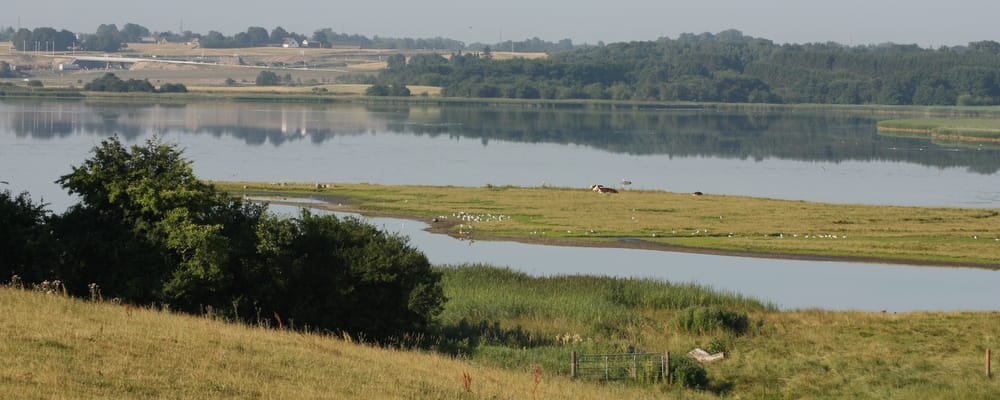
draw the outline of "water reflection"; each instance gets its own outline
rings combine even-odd
[[[433,264],[485,263],[513,268],[536,276],[582,274],[663,279],[674,282],[692,282],[773,302],[783,309],[818,308],[831,309],[899,312],[921,310],[1000,310],[1000,296],[996,295],[995,288],[1000,287],[1000,272],[979,269],[920,267],[874,264],[762,259],[623,249],[587,248],[532,245],[512,242],[470,242],[424,231],[427,225],[417,221],[388,218],[366,218],[368,222],[385,230],[408,236],[413,246],[424,252]],[[286,215],[292,215],[298,212],[296,207],[271,205],[271,210]]]
[[[708,157],[759,161],[770,158],[817,162],[874,161],[906,162],[935,167],[962,167],[979,174],[993,174],[1000,171],[1000,150],[994,145],[934,143],[928,140],[877,135],[874,122],[885,116],[823,112],[720,112],[712,110],[620,110],[534,109],[456,106],[378,106],[236,103],[144,104],[96,104],[76,102],[33,102],[4,100],[0,106],[7,128],[18,134],[39,138],[56,138],[79,133],[104,136],[115,133],[127,139],[135,139],[149,132],[179,131],[234,137],[249,145],[281,144],[303,140],[321,144],[338,136],[383,132],[439,137],[477,139],[484,147],[492,141],[578,145],[606,152],[634,155],[663,155],[671,157]]]
[[[491,185],[588,187],[596,183],[612,185],[628,177],[634,189],[694,192],[844,203],[1000,208],[1000,150],[975,147],[943,147],[925,140],[880,136],[873,131],[877,116],[830,113],[766,113],[689,110],[614,110],[546,109],[449,106],[381,106],[199,102],[172,104],[114,104],[83,102],[32,101],[0,99],[0,179],[12,182],[11,190],[27,190],[54,203],[57,210],[69,205],[65,193],[51,183],[90,155],[89,150],[107,136],[118,134],[128,143],[137,143],[156,135],[183,148],[200,178],[218,180],[329,182],[476,186]]]

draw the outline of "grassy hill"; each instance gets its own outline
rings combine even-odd
[[[231,324],[204,316],[177,315],[166,311],[65,298],[59,295],[0,287],[0,306],[7,314],[0,328],[0,398],[37,399],[140,398],[293,398],[379,399],[488,398],[504,399],[611,398],[934,398],[995,399],[1000,392],[1000,380],[984,376],[984,349],[1000,349],[1000,314],[991,312],[905,313],[834,312],[815,310],[779,311],[753,300],[695,287],[651,281],[576,276],[534,278],[508,270],[480,267],[443,267],[445,292],[450,299],[442,316],[437,349],[458,348],[460,356],[451,357],[426,351],[378,348],[328,336]],[[668,351],[678,356],[694,347],[726,349],[725,360],[704,365],[710,379],[706,390],[698,391],[660,384],[605,384],[567,379],[569,351],[592,353],[627,350]],[[748,313],[753,324],[743,335],[717,330],[689,332],[679,328],[675,318],[690,304],[716,305]],[[449,343],[449,332],[462,331],[466,339]]]
[[[533,371],[491,368],[458,359],[422,352],[375,348],[323,335],[298,333],[237,325],[202,317],[172,314],[168,312],[71,299],[56,295],[0,287],[0,306],[5,312],[4,323],[0,325],[0,399],[181,398],[244,399],[263,398],[305,399],[316,398],[340,399],[525,398],[652,398],[661,392],[656,388],[637,388],[579,383],[543,371],[536,388]],[[467,392],[462,375],[467,373],[472,378]]]

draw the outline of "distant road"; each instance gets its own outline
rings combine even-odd
[[[130,63],[147,62],[160,63],[205,66],[219,66],[258,69],[300,70],[325,71],[346,73],[350,71],[342,69],[332,69],[279,67],[258,66],[231,64],[225,64],[205,62],[172,60],[153,58],[121,57],[101,56],[85,56],[67,55],[63,54],[61,55],[38,55],[38,56],[54,58],[71,58],[75,61],[106,62],[117,63]]]

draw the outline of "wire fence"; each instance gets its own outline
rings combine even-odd
[[[624,353],[602,354],[579,354],[574,351],[571,355],[571,377],[578,379],[609,381],[632,380],[649,382],[650,381],[667,381],[669,377],[669,352],[659,353]]]

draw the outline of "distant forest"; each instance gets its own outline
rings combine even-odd
[[[456,53],[449,58],[434,54],[415,55],[408,60],[390,59],[389,68],[379,75],[384,83],[441,86],[443,95],[457,97],[546,99],[599,99],[657,101],[919,105],[1000,105],[1000,43],[992,41],[973,42],[966,46],[925,49],[915,45],[888,44],[860,46],[848,46],[836,43],[776,44],[769,40],[745,36],[740,31],[730,30],[715,34],[683,34],[676,39],[664,38],[655,41],[616,43],[551,54],[547,59],[522,59],[494,60],[490,52]]]

